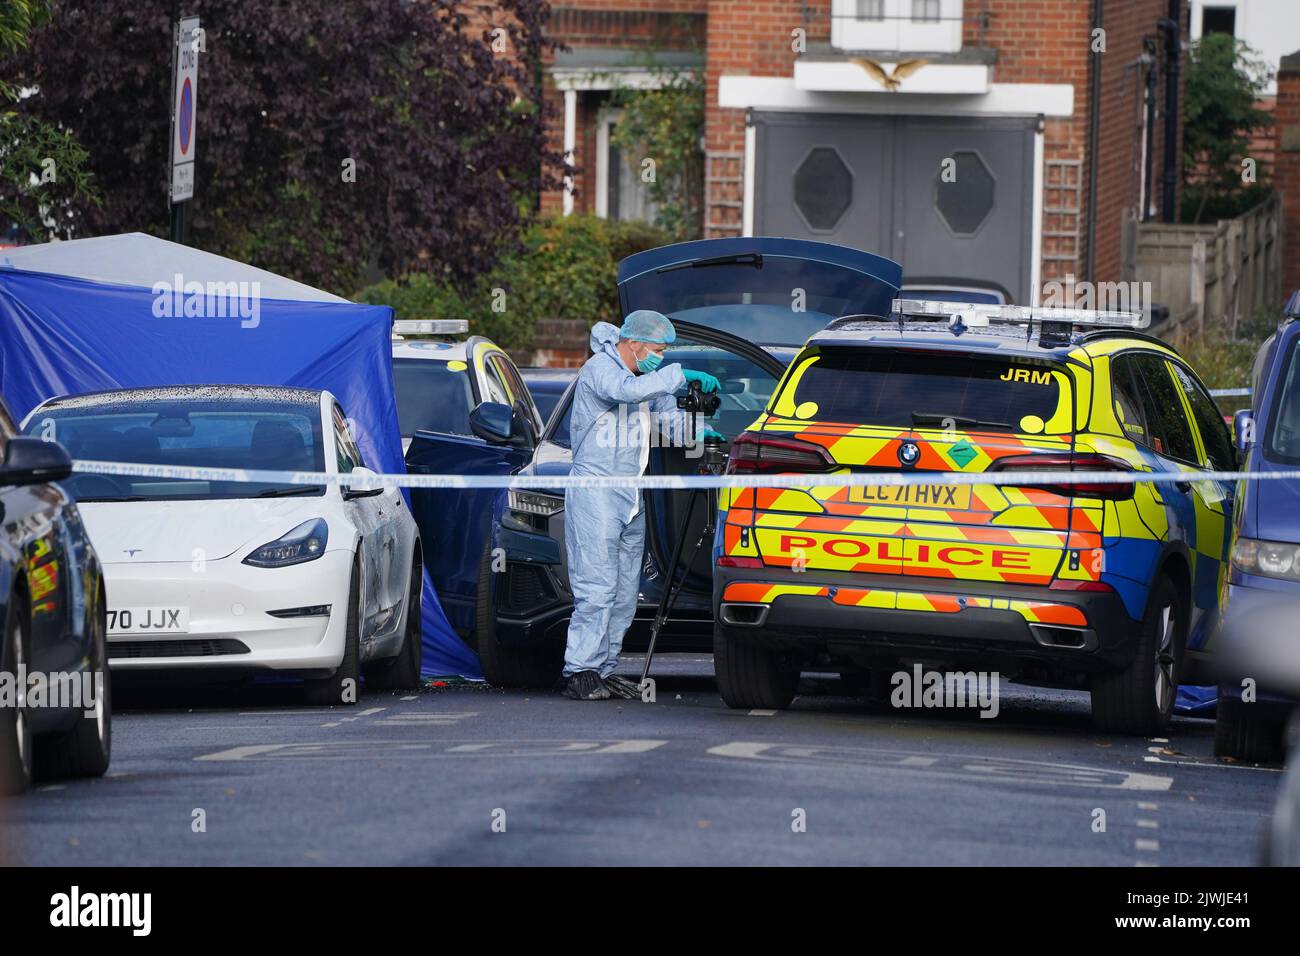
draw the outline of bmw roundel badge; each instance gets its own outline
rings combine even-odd
[[[904,466],[912,466],[916,464],[920,456],[920,451],[918,445],[912,441],[904,441],[899,445],[897,454],[900,461]]]

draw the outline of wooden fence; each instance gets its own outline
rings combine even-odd
[[[1124,281],[1151,282],[1151,302],[1169,306],[1169,319],[1151,331],[1179,345],[1216,329],[1234,337],[1239,323],[1263,306],[1276,306],[1281,302],[1281,203],[1275,193],[1269,199],[1237,218],[1199,225],[1138,222],[1128,213],[1122,228]]]

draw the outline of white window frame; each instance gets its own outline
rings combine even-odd
[[[913,21],[913,0],[884,0],[885,19],[881,21],[858,19],[859,0],[832,0],[832,28],[831,43],[833,47],[847,50],[949,53],[959,52],[962,48],[963,0],[940,0],[940,20],[936,22]]]

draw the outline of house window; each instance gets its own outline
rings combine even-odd
[[[626,156],[614,141],[613,132],[621,116],[621,110],[607,110],[602,113],[597,135],[597,215],[603,218],[630,221],[654,222],[659,209],[650,197],[649,184],[642,181],[642,167],[639,158]]]
[[[885,14],[884,4],[886,0],[857,0],[856,19],[863,21],[883,21]]]
[[[912,0],[912,12],[911,19],[915,23],[939,22],[941,13],[940,6],[940,0]]]
[[[837,50],[914,53],[954,53],[962,49],[963,0],[831,0],[831,44]]]
[[[1229,35],[1235,35],[1235,7],[1205,7],[1202,12],[1201,34],[1222,33]]]

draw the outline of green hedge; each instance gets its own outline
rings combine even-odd
[[[536,321],[551,318],[616,321],[620,320],[616,280],[618,262],[630,254],[668,243],[668,233],[644,223],[611,221],[588,216],[573,216],[536,219],[519,238],[515,248],[503,256],[498,266],[471,284],[460,284],[424,273],[384,281],[360,290],[353,298],[360,302],[392,305],[399,319],[436,318],[468,318],[473,333],[486,335],[507,349],[530,349]]]

